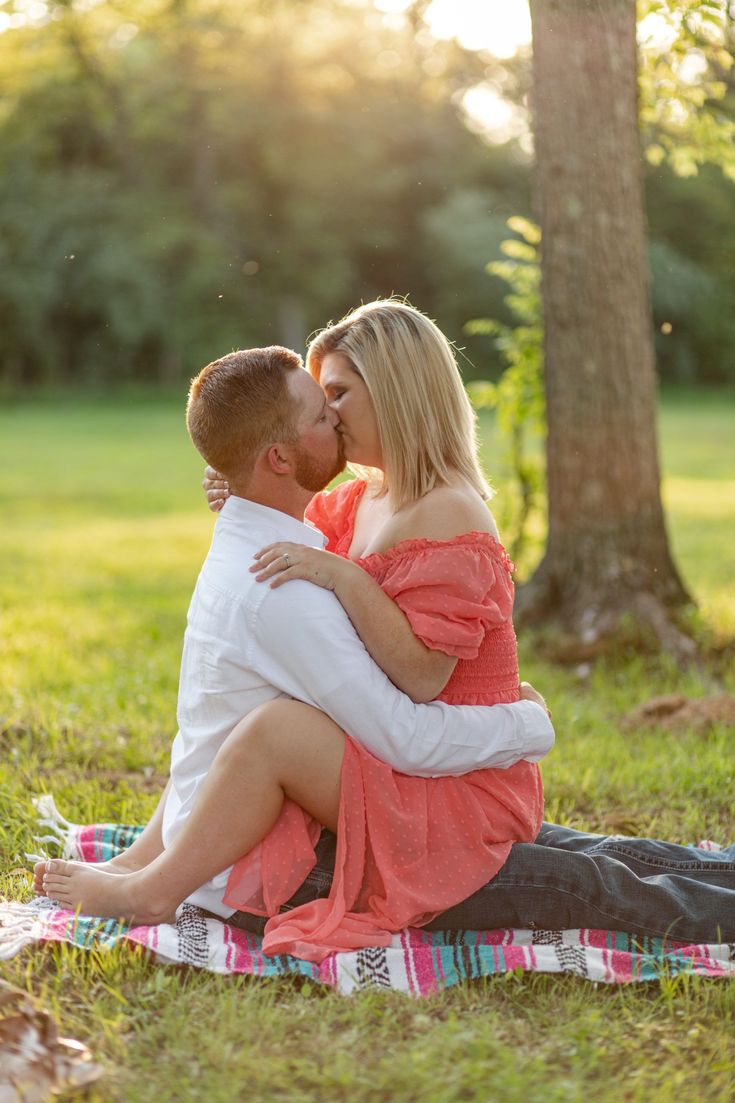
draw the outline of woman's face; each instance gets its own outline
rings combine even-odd
[[[319,382],[325,393],[328,405],[338,416],[337,432],[342,436],[345,459],[356,464],[383,469],[383,459],[374,411],[366,384],[353,368],[348,357],[339,352],[330,352],[322,360]]]

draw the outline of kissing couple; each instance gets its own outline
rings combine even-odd
[[[289,953],[316,963],[334,951],[386,945],[401,928],[595,927],[696,942],[735,939],[735,848],[713,853],[656,840],[601,836],[543,822],[543,793],[539,763],[555,741],[544,699],[520,679],[514,625],[512,567],[486,504],[491,493],[478,461],[474,418],[450,344],[430,319],[401,301],[386,300],[364,305],[313,339],[306,360],[279,346],[230,353],[206,366],[192,383],[187,409],[188,432],[208,465],[204,489],[218,515],[211,547],[192,596],[184,644],[170,778],[153,817],[128,851],[100,866],[56,859],[35,866],[35,888],[72,910],[147,924],[171,921],[184,900],[263,937],[265,954]],[[348,462],[354,477],[326,490]]]

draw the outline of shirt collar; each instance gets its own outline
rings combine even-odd
[[[245,498],[230,495],[219,514],[234,522],[243,522],[250,525],[264,525],[277,530],[282,539],[311,546],[317,548],[322,548],[326,542],[324,535],[316,528],[274,508],[268,507]]]

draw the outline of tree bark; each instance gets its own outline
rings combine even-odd
[[[650,623],[668,647],[691,649],[671,621],[670,611],[690,601],[670,555],[662,508],[656,438],[656,386],[648,277],[642,170],[637,111],[636,6],[634,0],[531,0],[534,52],[534,97],[537,207],[542,231],[542,285],[545,321],[545,378],[548,424],[547,442],[549,526],[546,554],[535,576],[519,591],[518,612],[521,623],[554,623],[588,646],[613,632],[626,612]]]

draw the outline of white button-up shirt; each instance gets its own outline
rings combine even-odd
[[[163,828],[164,846],[170,842],[191,811],[199,788],[224,740],[243,717],[266,701],[285,695],[304,701],[328,714],[342,729],[378,757],[401,772],[426,777],[461,774],[482,767],[508,767],[522,758],[537,761],[553,747],[554,731],[542,707],[529,701],[489,706],[452,706],[439,702],[418,705],[396,688],[369,655],[334,593],[299,579],[273,590],[249,572],[255,552],[268,544],[285,540],[322,548],[325,540],[320,532],[281,512],[232,495],[217,518],[212,544],[199,576],[189,610],[183,650],[177,713],[179,728],[171,751],[171,785],[165,808]],[[229,868],[188,898],[193,903],[226,917],[233,910],[222,903]]]

